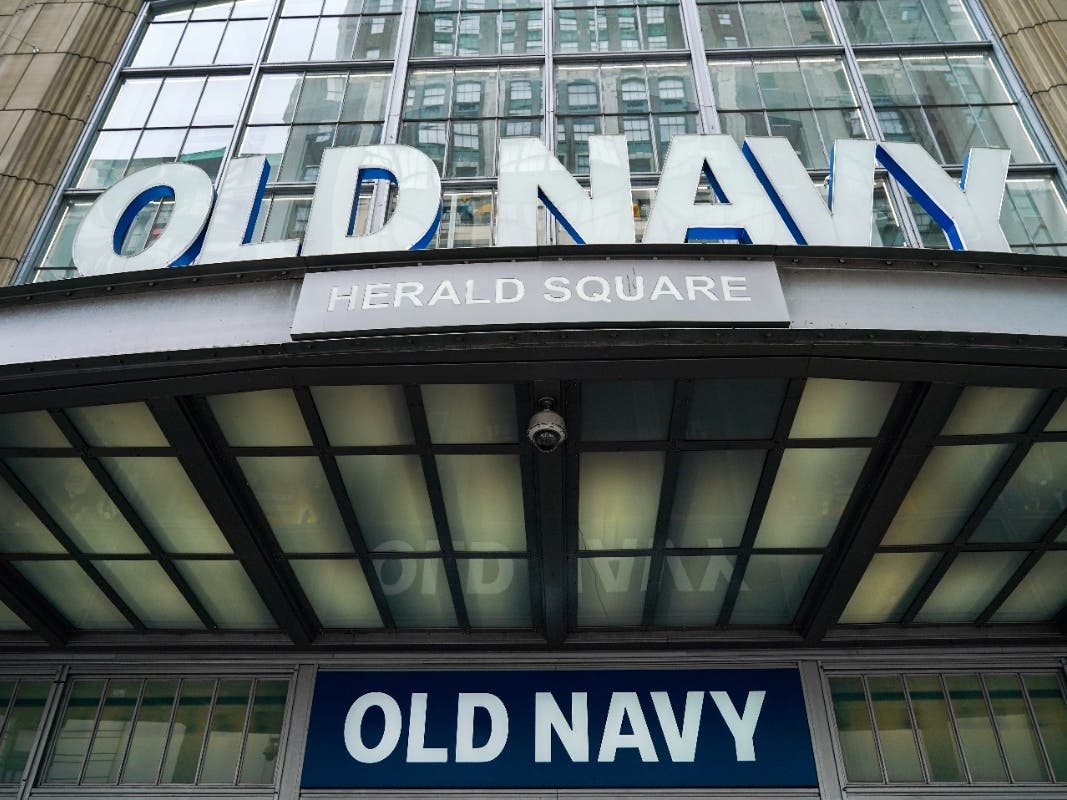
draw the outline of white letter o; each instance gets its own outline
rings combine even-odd
[[[344,728],[344,739],[346,748],[351,756],[361,763],[377,763],[385,759],[393,752],[400,740],[402,725],[401,711],[397,702],[389,695],[381,692],[370,692],[359,697],[352,705],[346,717]],[[385,721],[381,740],[373,747],[367,747],[362,740],[362,724],[365,713],[374,705],[384,712]]]

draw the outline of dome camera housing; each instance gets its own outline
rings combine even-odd
[[[554,399],[545,397],[538,402],[542,408],[531,416],[526,436],[539,453],[548,454],[557,450],[566,439],[567,433],[564,420],[561,415],[553,410]]]

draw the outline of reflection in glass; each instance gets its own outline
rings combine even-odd
[[[654,622],[658,625],[679,626],[708,626],[716,624],[734,569],[736,557],[725,555],[697,556],[684,556],[666,555],[664,561],[664,570],[661,578]]]
[[[649,548],[653,539],[660,497],[665,454],[661,452],[629,453],[605,453],[583,452],[580,459],[579,500],[579,546],[586,550]]]
[[[1040,731],[1040,736],[1044,743],[1045,751],[1049,757],[1054,775],[1054,780],[1061,783],[1067,781],[1067,702],[1061,682],[1055,674],[1028,674],[1023,676],[1024,685]]]
[[[962,767],[955,743],[947,704],[940,680],[936,675],[907,676],[906,683],[915,718],[920,745],[925,756],[930,782],[958,782],[964,779]]]
[[[495,558],[485,559],[472,559],[460,558],[457,563],[466,607],[471,626],[475,628],[518,628],[529,629],[532,625],[528,561],[521,559]]]
[[[578,624],[583,627],[620,626],[633,626],[641,623],[644,606],[650,561],[649,556],[635,557],[609,557],[581,558],[578,562]]]
[[[870,451],[865,448],[834,448],[830,449],[788,449],[784,452],[755,543],[757,547],[824,547],[829,543]]]
[[[884,545],[946,543],[953,540],[976,506],[1011,451],[1012,445],[969,445],[965,446],[941,446],[932,448],[882,540]]]
[[[351,559],[314,560],[294,559],[289,562],[320,623],[326,628],[380,628],[382,623],[362,568],[358,561]]]
[[[794,439],[823,438],[873,437],[878,435],[890,406],[896,394],[897,384],[866,381],[857,381],[810,378],[805,382],[804,391],[789,436]]]
[[[438,558],[418,559],[390,559],[376,560],[374,564],[391,612],[398,627],[405,628],[451,628],[457,625],[443,560]]]
[[[436,460],[447,516],[454,547],[459,550],[502,551],[526,550],[525,520],[519,459],[518,455],[436,455]]]
[[[236,776],[236,771],[250,696],[251,679],[224,679],[219,681],[206,743],[204,757],[198,782],[202,784],[233,784]]]
[[[133,717],[139,697],[141,681],[135,680],[110,681],[96,724],[95,733],[81,782],[85,784],[116,784],[132,726]]]
[[[947,675],[945,679],[962,748],[973,782],[1003,782],[1008,780],[994,731],[987,700],[978,676],[974,675]]]
[[[242,785],[263,785],[273,784],[288,691],[288,680],[258,680],[256,686],[238,781]]]
[[[924,780],[923,771],[916,748],[916,739],[900,678],[896,676],[871,676],[867,680],[882,754],[889,782],[920,782]]]
[[[6,709],[6,716],[0,723],[0,784],[13,784],[20,780],[28,759],[44,710],[51,682],[23,680],[18,682],[16,689],[10,681],[0,682],[0,709]]]
[[[1026,555],[1020,552],[965,552],[958,555],[926,601],[916,617],[918,623],[960,623],[973,622],[1006,583]]]
[[[104,680],[79,680],[72,683],[61,721],[55,734],[49,762],[44,772],[44,782],[49,783],[77,783],[80,779],[84,762],[89,749],[94,724],[105,687]]]
[[[160,775],[160,784],[189,784],[194,783],[202,749],[215,682],[211,680],[183,680]]]
[[[881,783],[882,779],[873,726],[867,704],[867,699],[862,678],[848,676],[830,677],[829,682],[838,738],[842,753],[848,781],[852,783]]]
[[[851,624],[896,622],[901,619],[924,584],[928,575],[940,560],[940,553],[879,553],[874,555],[840,619],[840,623]]]
[[[820,561],[820,555],[779,555],[755,554],[749,560],[730,621],[732,625],[787,624],[793,620]]]
[[[762,471],[765,453],[759,450],[687,452],[683,454],[673,501],[667,546],[680,547],[730,547],[739,545],[747,522],[752,502]]]
[[[337,457],[337,463],[367,546],[373,550],[412,551],[433,551],[439,549],[436,527],[431,508],[420,457],[416,455],[361,455]]]

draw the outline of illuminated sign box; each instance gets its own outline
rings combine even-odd
[[[316,682],[302,776],[303,789],[386,788],[433,788],[816,787],[817,781],[799,674],[791,669],[664,671],[320,672]]]

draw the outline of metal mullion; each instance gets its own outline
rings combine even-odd
[[[1010,784],[1016,783],[1011,766],[1004,749],[1000,728],[985,679],[985,674],[976,670],[975,675],[984,699],[1000,757]]]
[[[742,537],[734,567],[716,625],[723,627],[729,624],[751,554],[784,453],[786,440],[798,410],[805,383],[805,378],[790,378],[775,427],[774,436],[775,446],[767,453]]]
[[[20,678],[14,678],[13,687],[8,701],[1,710],[3,715],[0,715],[0,741],[2,741],[4,732],[8,726],[11,714],[11,710],[18,694],[19,687],[22,681]]]
[[[303,385],[293,389],[303,420],[318,451],[318,459],[327,479],[334,500],[383,624],[386,630],[394,631],[396,627],[382,584],[371,559],[371,553],[334,456],[326,453],[328,439],[310,390]]]
[[[645,600],[642,621],[643,627],[650,627],[654,624],[665,562],[665,552],[682,458],[682,453],[673,447],[666,453],[653,539],[649,575],[645,589]],[[675,383],[672,411],[669,426],[669,440],[671,444],[684,438],[687,429],[693,393],[693,382],[689,380],[680,380]]]
[[[0,599],[12,612],[16,614],[29,629],[52,647],[58,647],[65,644],[71,633],[71,625],[14,566],[5,562],[0,564]]]
[[[261,679],[257,677],[253,677],[250,682],[249,696],[245,716],[242,727],[239,751],[234,773],[233,781],[231,785],[235,786],[239,785],[241,771],[243,767],[247,746],[247,739],[251,722],[257,691]]]
[[[847,78],[855,88],[861,118],[877,140],[884,138],[877,112],[869,93],[853,46],[835,0],[826,0],[825,7],[828,21],[832,31],[844,47],[843,62]],[[905,242],[922,247],[922,238],[908,201],[908,195],[896,181],[887,179],[884,184],[891,203],[895,207]]]
[[[323,74],[347,73],[358,73],[359,78],[367,75],[376,76],[391,74],[391,67],[388,61],[375,60],[371,61],[363,60],[338,60],[336,61],[301,62],[266,62],[258,65],[257,75],[293,73],[297,72],[305,76]]]
[[[965,750],[963,746],[955,711],[950,694],[944,671],[937,674],[944,698],[948,717],[956,751],[961,763],[966,783],[970,784],[974,783],[973,777]]]
[[[910,689],[906,675],[902,673],[899,677],[905,706],[912,730],[913,739],[919,760],[924,783],[931,784],[930,771],[927,757],[919,735],[919,729],[910,695]]]
[[[88,446],[80,432],[63,411],[53,409],[48,412],[61,431],[82,454],[82,461],[129,525],[163,570],[207,630],[214,630],[218,627],[204,606],[158,542],[154,535],[98,459],[88,454]]]
[[[1047,777],[1047,782],[1056,783],[1056,774],[1038,722],[1037,716],[1025,682],[1024,675],[1020,673],[1014,673],[1019,682],[1020,691],[1026,706],[1034,735],[1040,749]]]
[[[131,718],[129,736],[128,736],[117,774],[115,785],[120,785],[125,772],[130,752],[132,748],[133,738],[137,725],[138,717],[143,704],[145,690],[148,679],[144,678],[140,680],[140,687]]]
[[[753,47],[722,49],[707,49],[702,51],[706,61],[734,61],[745,58],[782,60],[795,57],[817,58],[831,56],[843,56],[846,47],[842,44],[825,44],[823,45],[795,45],[780,47]]]
[[[89,558],[73,541],[51,515],[37,500],[5,462],[0,461],[0,476],[44,526],[68,552],[71,560],[77,560],[81,557],[85,557],[86,561],[79,564],[92,581],[132,626],[137,631],[144,632],[147,628],[108,582],[103,577]],[[93,554],[103,559],[103,554]]]
[[[1050,394],[1026,430],[1026,440],[1017,445],[999,470],[997,474],[951,543],[950,548],[931,572],[924,584],[913,600],[902,619],[905,624],[912,623],[971,536],[981,523],[1032,448],[1035,438],[1039,436],[1067,397],[1067,390],[1058,390]],[[1015,545],[1011,550],[1020,550]]]
[[[204,763],[206,756],[208,743],[215,716],[218,710],[218,695],[221,678],[215,678],[213,684],[211,700],[206,720],[196,769],[194,775],[193,786],[199,785]]]
[[[432,445],[421,389],[417,384],[404,385],[404,390],[416,442],[425,452],[419,457],[443,558],[443,563],[458,625],[464,633],[470,633],[470,624],[464,597],[442,489],[435,459],[431,451]]]
[[[576,630],[578,623],[578,579],[579,533],[580,471],[581,453],[575,448],[568,447],[563,464],[563,498],[564,520],[565,584],[567,591],[566,616],[566,626],[568,630]],[[582,438],[581,384],[577,381],[571,381],[565,384],[564,415],[569,437],[576,442],[580,442]]]
[[[75,785],[79,786],[83,784],[85,774],[99,727],[100,718],[110,690],[111,680],[104,678],[104,685],[93,722],[89,739]]]
[[[385,144],[398,143],[411,56],[413,50],[418,10],[418,2],[402,2],[398,22],[389,89],[383,111],[381,142]],[[373,188],[371,211],[368,220],[368,231],[378,230],[385,223],[389,200],[389,187],[381,181],[376,181]],[[456,34],[458,38],[458,12]]]
[[[159,760],[154,781],[149,785],[159,786],[162,778],[162,772],[165,765],[172,741],[173,728],[175,724],[177,712],[181,702],[184,684],[187,678],[183,677],[178,677],[176,681],[175,693],[170,715],[167,725],[166,736]]]
[[[866,674],[861,674],[857,676],[860,679],[863,690],[875,745],[877,758],[882,776],[882,783],[886,785],[890,783],[888,775],[888,770],[884,754],[882,749],[879,728],[874,710],[873,703]]]
[[[197,66],[162,66],[140,67],[126,67],[122,69],[120,75],[121,79],[140,78],[202,77],[249,75],[252,69],[248,64],[232,65],[216,65],[206,64]]]
[[[690,50],[674,50],[638,51],[620,51],[615,53],[595,52],[555,53],[553,59],[563,66],[584,66],[603,65],[607,66],[635,64],[657,63],[679,63],[686,64],[691,57]]]

